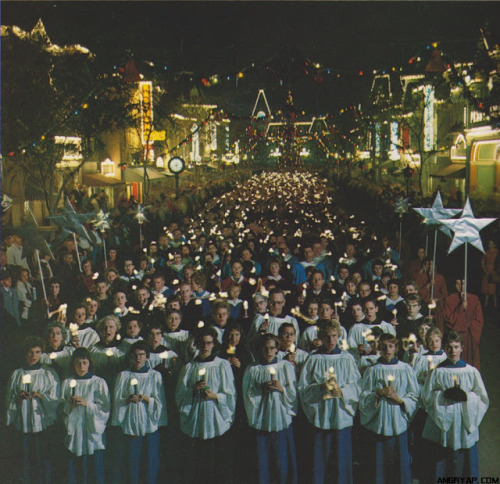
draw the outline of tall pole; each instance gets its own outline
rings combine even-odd
[[[468,255],[468,244],[469,243],[465,242],[465,261],[464,280],[464,301],[467,302],[467,275]]]
[[[433,250],[433,265],[432,276],[431,295],[431,299],[433,299],[434,293],[435,273],[436,256],[437,242],[437,237],[438,229],[435,229],[434,245]]]

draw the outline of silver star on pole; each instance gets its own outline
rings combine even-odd
[[[440,192],[438,192],[431,208],[411,208],[424,218],[423,223],[429,227],[438,228],[449,237],[451,237],[451,232],[448,227],[443,226],[442,221],[444,219],[449,219],[458,214],[462,210],[451,208],[444,208]]]
[[[480,231],[487,226],[496,220],[496,218],[486,218],[476,219],[472,211],[469,198],[468,197],[466,203],[460,218],[458,219],[439,220],[439,222],[454,231],[454,236],[448,252],[449,254],[464,243],[469,243],[484,253],[483,245],[480,236]]]
[[[76,213],[71,204],[68,201],[65,205],[64,212],[60,215],[47,217],[52,220],[62,228],[62,236],[66,238],[69,234],[74,233],[87,240],[91,243],[93,243],[86,229],[83,224],[88,222],[96,214],[92,213],[82,214]]]
[[[146,207],[142,207],[141,204],[138,204],[136,212],[135,217],[138,223],[141,224],[147,221],[147,219],[145,215],[145,211]]]
[[[394,203],[394,207],[395,213],[396,213],[401,217],[406,213],[407,213],[410,206],[409,199],[410,198],[405,198],[401,197]]]
[[[108,229],[110,229],[109,218],[109,211],[108,213],[104,213],[102,209],[96,214],[96,218],[90,221],[94,226],[99,231],[103,232]]]
[[[13,199],[7,195],[5,194],[3,194],[2,198],[1,205],[3,212],[5,212],[9,209],[10,209],[13,203]]]

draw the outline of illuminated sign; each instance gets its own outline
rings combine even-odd
[[[145,81],[140,83],[140,97],[141,119],[141,133],[142,143],[146,144],[150,138],[153,128],[153,96],[152,81]]]

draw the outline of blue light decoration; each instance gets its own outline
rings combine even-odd
[[[394,121],[390,123],[390,142],[391,140],[390,147],[389,158],[392,160],[400,160],[400,154],[398,150],[399,140],[399,127],[398,122]]]
[[[428,85],[424,87],[424,151],[431,151],[434,146],[434,100],[435,102],[434,90],[432,86]]]
[[[381,152],[381,133],[380,135],[381,128],[380,123],[375,123],[375,154],[376,156],[380,156]]]

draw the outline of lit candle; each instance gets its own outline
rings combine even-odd
[[[429,303],[428,308],[431,309],[435,309],[436,307],[436,302],[434,299],[430,302],[432,303]]]
[[[333,367],[329,367],[328,371],[329,375],[330,380],[331,379],[335,378],[335,374],[334,369]]]
[[[74,396],[75,396],[75,392],[77,381],[76,383],[76,379],[71,379],[69,386],[70,386],[71,390],[71,395]]]
[[[198,328],[200,329],[204,327],[205,323],[203,321],[199,321],[197,325]]]
[[[411,344],[415,344],[417,340],[416,335],[412,333],[411,332],[408,338],[408,339]]]
[[[226,352],[229,355],[234,355],[236,351],[236,347],[232,345],[229,344],[227,349]]]
[[[49,356],[49,357],[52,361],[56,359],[57,357],[57,353],[55,352],[51,352]]]
[[[455,375],[453,375],[453,379],[455,387],[458,387],[458,377]]]
[[[244,317],[248,317],[248,310],[249,304],[248,306],[248,301],[244,300],[246,301],[243,301]]]
[[[121,340],[121,335],[120,334],[116,334],[116,339],[117,341]]]
[[[346,340],[344,339],[342,339],[340,345],[341,343],[341,346],[342,350],[347,351],[348,351],[350,347],[349,346]]]
[[[198,374],[202,382],[206,380],[206,368],[201,368],[200,370],[199,368]]]
[[[303,289],[302,294],[303,297],[305,298],[307,296],[306,289]]]
[[[393,309],[392,313],[393,313],[395,319],[397,316],[397,309],[395,309],[397,308]]]
[[[292,342],[289,348],[289,353],[295,353],[296,349],[296,345],[293,343]]]
[[[275,381],[276,370],[272,365],[269,369],[269,370],[271,377],[271,381]]]
[[[132,378],[130,382],[130,384],[132,388],[134,395],[137,395],[138,393],[138,382],[137,378]]]
[[[428,365],[428,369],[431,370],[434,368],[433,361],[433,359],[431,355],[429,355],[428,357],[427,355]]]
[[[31,376],[30,374],[26,374],[22,376],[22,384],[26,385],[25,386],[25,390],[28,392],[30,392],[30,387],[32,380]]]
[[[168,350],[166,350],[162,352],[159,355],[159,357],[162,359],[166,359],[164,360],[168,359]]]
[[[202,304],[202,300],[200,298],[196,298],[195,301],[195,305],[200,305]]]
[[[71,334],[73,337],[77,336],[78,332],[78,328],[79,328],[78,324],[74,323],[70,323],[69,327]]]
[[[388,378],[388,386],[392,387],[393,385],[394,379],[395,381],[395,376],[393,375],[388,375],[387,380]]]
[[[111,348],[108,348],[105,353],[107,357],[107,361],[109,365],[110,363],[110,359],[112,355],[113,357],[113,352]]]
[[[62,304],[59,308],[59,309],[61,312],[61,317],[62,321],[64,321],[66,320],[66,316],[67,304]]]

